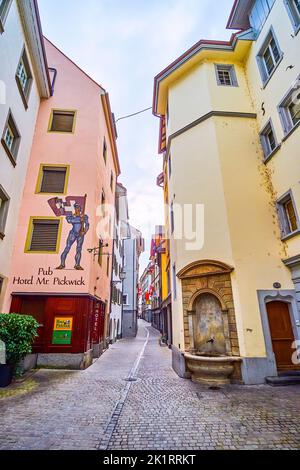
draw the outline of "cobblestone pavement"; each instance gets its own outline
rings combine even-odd
[[[0,449],[112,449],[136,450],[140,449],[181,450],[212,449],[300,449],[299,419],[300,405],[300,387],[238,386],[224,387],[217,392],[177,377],[171,367],[171,354],[168,348],[161,348],[158,343],[159,333],[141,321],[138,338],[131,340],[123,340],[114,345],[90,368],[84,372],[39,371],[7,397],[0,398]],[[147,330],[150,334],[149,341],[145,343]],[[137,381],[124,381],[128,378],[137,378]]]

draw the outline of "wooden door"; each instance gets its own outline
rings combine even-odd
[[[289,304],[278,301],[267,303],[267,310],[272,343],[277,365],[279,371],[296,369],[300,367],[292,364],[292,356],[295,350],[291,347],[295,340],[293,332],[289,309]]]
[[[21,301],[21,305],[20,312],[21,314],[25,314],[33,316],[40,325],[37,332],[39,336],[35,340],[33,346],[33,351],[34,353],[43,351],[44,347],[46,326],[45,323],[46,320],[45,315],[45,311],[46,297],[23,297]]]

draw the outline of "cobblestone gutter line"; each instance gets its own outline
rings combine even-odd
[[[117,402],[107,424],[105,428],[104,435],[98,447],[98,450],[107,450],[109,446],[114,432],[116,428],[124,406],[126,401],[133,382],[136,380],[136,375],[138,371],[142,357],[148,344],[150,334],[148,328],[144,327],[147,334],[145,341],[141,350],[132,368],[129,373],[128,377],[125,379],[127,382],[121,394],[120,398]]]

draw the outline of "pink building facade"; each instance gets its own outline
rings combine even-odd
[[[108,94],[50,42],[45,40],[46,52],[53,79],[54,94],[51,98],[43,101],[40,107],[22,201],[14,248],[12,268],[4,305],[5,311],[32,314],[37,318],[41,326],[34,349],[39,365],[84,368],[91,364],[93,356],[99,355],[106,338],[106,325],[109,312],[111,283],[112,239],[107,233],[114,223],[112,214],[107,217],[106,231],[103,222],[105,204],[114,207],[116,184],[120,171],[116,142],[115,126],[110,107]]]

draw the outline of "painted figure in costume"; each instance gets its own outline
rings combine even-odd
[[[74,268],[77,270],[83,270],[80,264],[81,261],[82,249],[84,241],[84,238],[89,229],[89,219],[87,215],[82,213],[82,209],[78,203],[74,204],[75,213],[72,215],[67,215],[66,218],[67,222],[73,226],[69,233],[65,249],[61,255],[61,264],[57,269],[61,270],[65,268],[66,259],[68,255],[73,244],[76,242],[77,245],[76,250],[75,260],[75,264]]]

